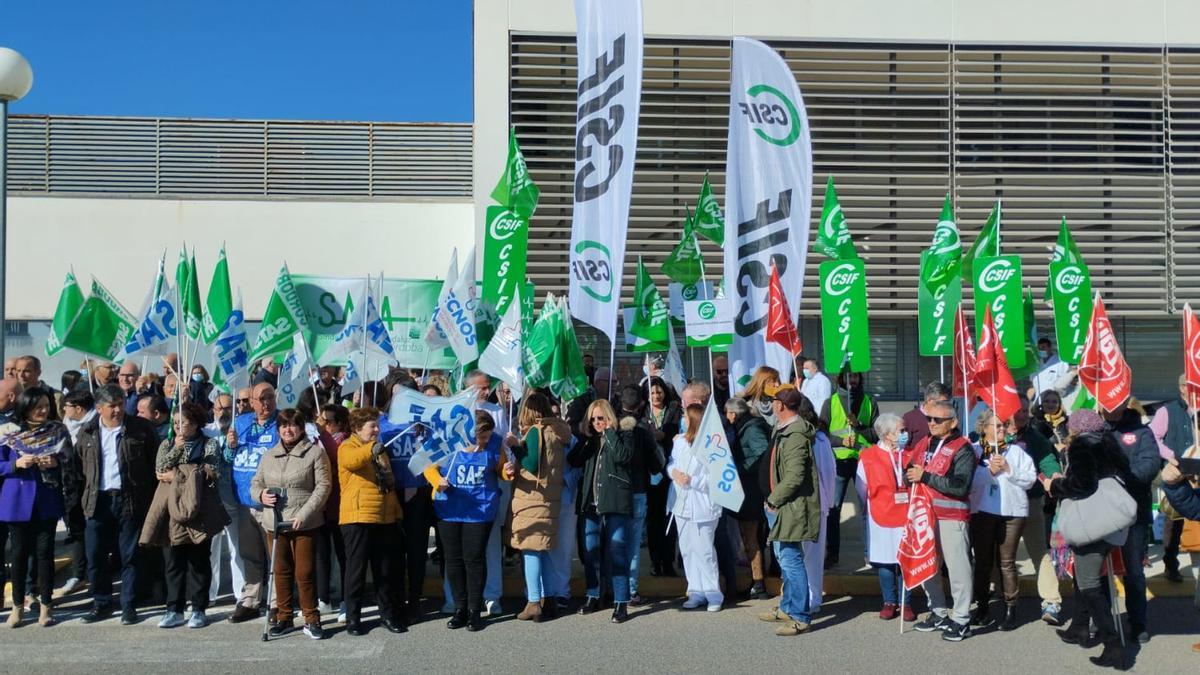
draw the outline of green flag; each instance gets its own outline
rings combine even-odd
[[[822,214],[816,240],[814,246],[817,251],[834,260],[858,259],[858,255],[851,238],[850,232],[836,194],[832,175],[828,178]]]
[[[719,246],[724,246],[725,222],[721,208],[712,192],[707,171],[697,201],[697,210],[693,222],[696,232]]]
[[[640,338],[654,342],[666,343],[667,336],[668,307],[655,285],[651,276],[639,256],[635,286],[634,301],[635,308],[633,325],[628,328],[629,332]]]
[[[703,275],[703,261],[696,233],[692,226],[694,222],[690,215],[685,221],[682,235],[680,241],[668,255],[662,264],[662,271],[670,279],[685,284],[695,284]]]
[[[495,201],[519,215],[522,219],[529,220],[536,208],[540,191],[529,175],[526,164],[515,137],[515,129],[510,128],[509,150],[505,168],[497,185],[490,195]]]
[[[961,274],[961,243],[949,194],[947,194],[930,246],[922,257],[920,272],[921,285],[931,293],[944,286],[953,278]]]
[[[135,318],[97,281],[93,279],[91,295],[84,303],[62,338],[62,346],[107,360],[112,360],[122,353],[135,328]]]
[[[1063,262],[1079,264],[1083,264],[1083,258],[1071,234],[1064,215],[1061,220],[1060,228],[1057,240],[1052,252],[1050,264]],[[1052,284],[1049,279],[1045,289],[1043,301],[1049,303],[1052,299]]]
[[[68,271],[61,292],[45,345],[46,356],[53,356],[64,348],[63,339],[75,318],[84,304],[85,299],[73,273]]]
[[[566,298],[560,298],[558,309],[564,329],[560,338],[560,346],[552,363],[549,387],[553,395],[564,401],[568,401],[582,395],[588,388],[589,382],[582,359],[582,355],[568,308]]]
[[[544,305],[523,344],[523,359],[527,382],[530,387],[548,387],[554,395],[564,400],[574,399],[587,389],[588,383],[579,348],[565,299],[557,299],[552,295],[548,295]]]
[[[1080,384],[1069,408],[1071,413],[1084,409],[1091,410],[1097,410],[1098,407],[1096,399],[1092,396],[1086,387]]]
[[[1011,374],[1015,380],[1031,376],[1040,369],[1040,360],[1037,354],[1037,348],[1038,336],[1034,303],[1032,290],[1027,287],[1023,300],[1024,329],[1025,343],[1024,349],[1025,355],[1025,361],[1023,366],[1011,368]]]
[[[963,273],[968,277],[973,277],[972,263],[975,259],[986,256],[992,257],[1000,255],[1000,238],[1001,202],[997,200],[986,222],[975,241],[962,262]]]
[[[233,301],[226,254],[224,246],[222,246],[213,274],[207,297],[206,306],[203,316],[202,329],[204,344],[212,344],[221,333],[233,309]]]
[[[188,264],[188,275],[186,289],[183,296],[184,304],[182,312],[185,329],[189,339],[196,339],[200,337],[203,323],[200,295],[194,252]]]
[[[249,359],[251,363],[264,357],[285,353],[293,348],[293,336],[298,332],[303,331],[307,332],[308,326],[307,317],[286,264],[280,270]],[[305,340],[305,345],[309,344],[312,340]]]

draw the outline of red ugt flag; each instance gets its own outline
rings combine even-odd
[[[910,490],[910,498],[908,518],[897,553],[897,561],[900,567],[905,588],[910,590],[932,578],[938,573],[940,566],[937,555],[935,526],[936,522],[928,489],[923,485],[913,485]]]
[[[769,303],[769,308],[766,332],[766,341],[775,343],[789,350],[793,357],[798,356],[803,348],[783,291],[780,278],[776,267],[772,263],[768,297]]]
[[[967,324],[961,303],[955,316],[955,336],[953,362],[953,395],[958,398],[964,398],[968,401],[968,405],[972,405],[976,399],[975,383],[976,357],[970,329]]]
[[[1200,322],[1188,304],[1184,307],[1184,370],[1189,392],[1194,399],[1200,398]]]
[[[978,398],[991,408],[1002,422],[1009,420],[1021,407],[1020,399],[991,315],[990,307],[985,310],[985,318],[976,362],[975,381]]]
[[[1113,411],[1131,396],[1131,371],[1123,356],[1098,292],[1095,297],[1094,309],[1078,371],[1080,382],[1092,395],[1105,411]]]

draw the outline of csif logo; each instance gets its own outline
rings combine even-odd
[[[832,297],[836,297],[847,294],[862,275],[856,264],[847,262],[837,265],[826,278],[823,291],[826,295]]]
[[[610,303],[613,299],[614,281],[612,271],[611,254],[608,248],[599,242],[591,240],[583,240],[576,245],[571,263],[572,274],[579,283],[582,291],[590,297],[602,303]]]
[[[1000,258],[992,261],[983,269],[980,275],[980,289],[988,293],[995,293],[1001,290],[1004,285],[1014,277],[1016,270],[1011,261],[1007,259]]]
[[[698,295],[698,287],[694,284],[686,284],[681,287],[681,295],[683,299],[688,301],[695,300]]]
[[[1079,265],[1072,264],[1062,267],[1059,271],[1054,281],[1055,290],[1060,294],[1065,295],[1072,294],[1078,292],[1087,278],[1083,272]]]
[[[755,133],[763,140],[779,146],[789,146],[800,137],[801,129],[800,116],[794,103],[778,89],[766,84],[757,84],[749,88],[746,92],[748,99],[737,104],[748,120]]]
[[[930,250],[932,254],[939,255],[953,253],[961,250],[961,243],[958,234],[956,223],[952,220],[941,220],[936,225]]]
[[[697,306],[697,312],[700,318],[704,320],[712,320],[716,315],[716,308],[714,302],[706,301]]]
[[[520,232],[525,222],[514,212],[508,210],[504,210],[499,212],[493,220],[488,225],[490,237],[495,241],[503,241]]]

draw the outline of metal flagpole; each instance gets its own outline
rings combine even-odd
[[[939,356],[939,357],[939,370],[940,372],[939,377],[939,381],[945,383],[945,370],[944,355]]]
[[[89,388],[89,393],[94,394],[94,385],[93,381],[94,379],[90,360],[90,356],[85,353],[85,368],[87,371],[87,376]]]

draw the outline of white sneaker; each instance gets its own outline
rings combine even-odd
[[[722,603],[718,603],[708,602],[706,610],[708,612],[717,612],[721,611],[722,607]]]
[[[324,602],[320,602],[318,606],[318,612],[324,615],[335,613],[331,604],[332,603]]]
[[[69,595],[79,588],[82,584],[82,580],[77,577],[73,577],[68,579],[61,590],[62,595]]]
[[[342,624],[346,624],[347,616],[346,604],[344,601],[340,603],[336,619],[337,623]]]
[[[500,616],[503,611],[501,604],[498,600],[487,600],[485,603],[485,616],[494,617]]]
[[[182,613],[168,610],[163,616],[158,625],[159,628],[174,628],[185,624],[186,623]]]
[[[208,622],[204,611],[192,611],[187,624],[190,629],[197,629],[202,628],[208,625]]]
[[[705,605],[707,602],[705,598],[701,596],[689,596],[688,600],[683,603],[682,608],[686,610],[693,610]]]

